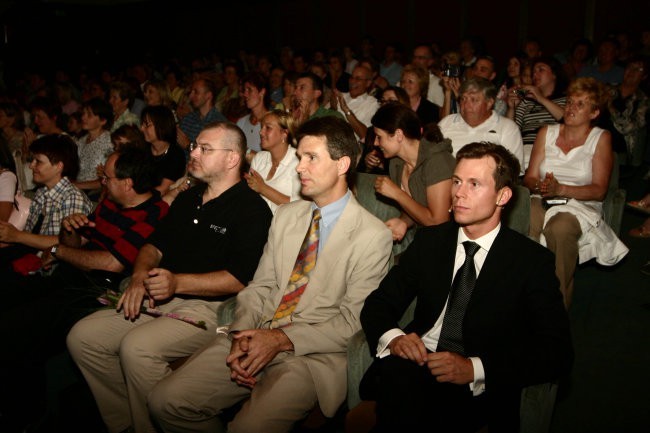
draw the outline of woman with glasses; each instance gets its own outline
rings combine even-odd
[[[185,175],[186,169],[186,160],[185,153],[177,143],[177,138],[176,123],[174,115],[170,108],[162,105],[156,106],[148,106],[143,109],[141,117],[141,130],[147,143],[149,143],[151,151],[154,157],[154,163],[161,180],[160,184],[156,188],[163,196],[170,191],[170,187]]]
[[[623,258],[628,251],[602,219],[603,201],[607,193],[613,162],[613,155],[610,132],[594,126],[604,107],[607,97],[605,88],[600,82],[592,78],[577,78],[568,88],[563,124],[546,125],[540,129],[533,147],[529,166],[524,177],[524,184],[531,192],[531,222],[529,236],[540,241],[556,254],[556,271],[566,308],[570,305],[573,288],[573,278],[576,264],[595,258],[601,265],[613,265]]]
[[[269,206],[274,214],[278,206],[300,198],[300,182],[296,169],[298,162],[296,155],[294,135],[294,121],[291,115],[281,110],[273,110],[262,117],[260,134],[262,151],[257,153],[251,163],[251,169],[244,176],[250,188],[259,193]]]

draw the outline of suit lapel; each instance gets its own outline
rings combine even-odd
[[[476,282],[468,308],[471,308],[474,304],[478,305],[485,299],[490,296],[490,288],[499,283],[505,272],[514,271],[509,267],[512,260],[512,255],[517,253],[509,248],[511,238],[507,228],[502,224],[501,228],[490,249]]]

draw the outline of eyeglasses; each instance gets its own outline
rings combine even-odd
[[[102,183],[106,183],[108,180],[112,179],[116,179],[120,180],[121,178],[110,176],[108,176],[104,174],[100,178]]]
[[[200,152],[202,155],[215,151],[219,150],[233,152],[231,151],[235,151],[233,149],[225,148],[209,148],[204,145],[199,144],[195,142],[191,142],[189,146],[189,150],[191,154],[195,149],[199,148]]]

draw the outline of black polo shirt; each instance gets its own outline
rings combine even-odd
[[[202,204],[202,196],[207,186],[203,184],[194,187],[180,194],[173,203],[168,214],[159,224],[149,241],[162,252],[162,259],[159,266],[175,273],[204,273],[222,270],[226,270],[245,285],[252,279],[267,239],[272,213],[264,200],[241,181],[207,203]]]

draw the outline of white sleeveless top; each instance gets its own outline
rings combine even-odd
[[[601,135],[604,130],[598,127],[593,127],[583,145],[573,148],[566,155],[556,144],[560,130],[560,125],[556,124],[547,126],[545,149],[545,156],[540,165],[540,177],[543,178],[547,172],[552,172],[559,183],[572,186],[580,186],[587,185],[592,183],[592,161],[599,140]],[[582,201],[582,202],[600,213],[602,210],[602,202],[596,201]]]
[[[602,201],[582,201],[571,198],[566,205],[553,206],[545,212],[544,227],[552,217],[560,212],[567,212],[573,214],[577,219],[581,227],[582,235],[578,241],[579,251],[579,263],[583,263],[593,258],[601,265],[613,265],[619,262],[629,251],[612,230],[602,219]],[[592,128],[584,144],[572,149],[566,155],[556,144],[560,129],[560,124],[548,126],[547,130],[545,148],[545,157],[540,166],[540,177],[544,177],[547,172],[552,172],[557,180],[563,184],[574,186],[586,185],[592,183],[592,160],[603,129],[596,127]],[[543,234],[540,240],[542,244],[546,245]]]

